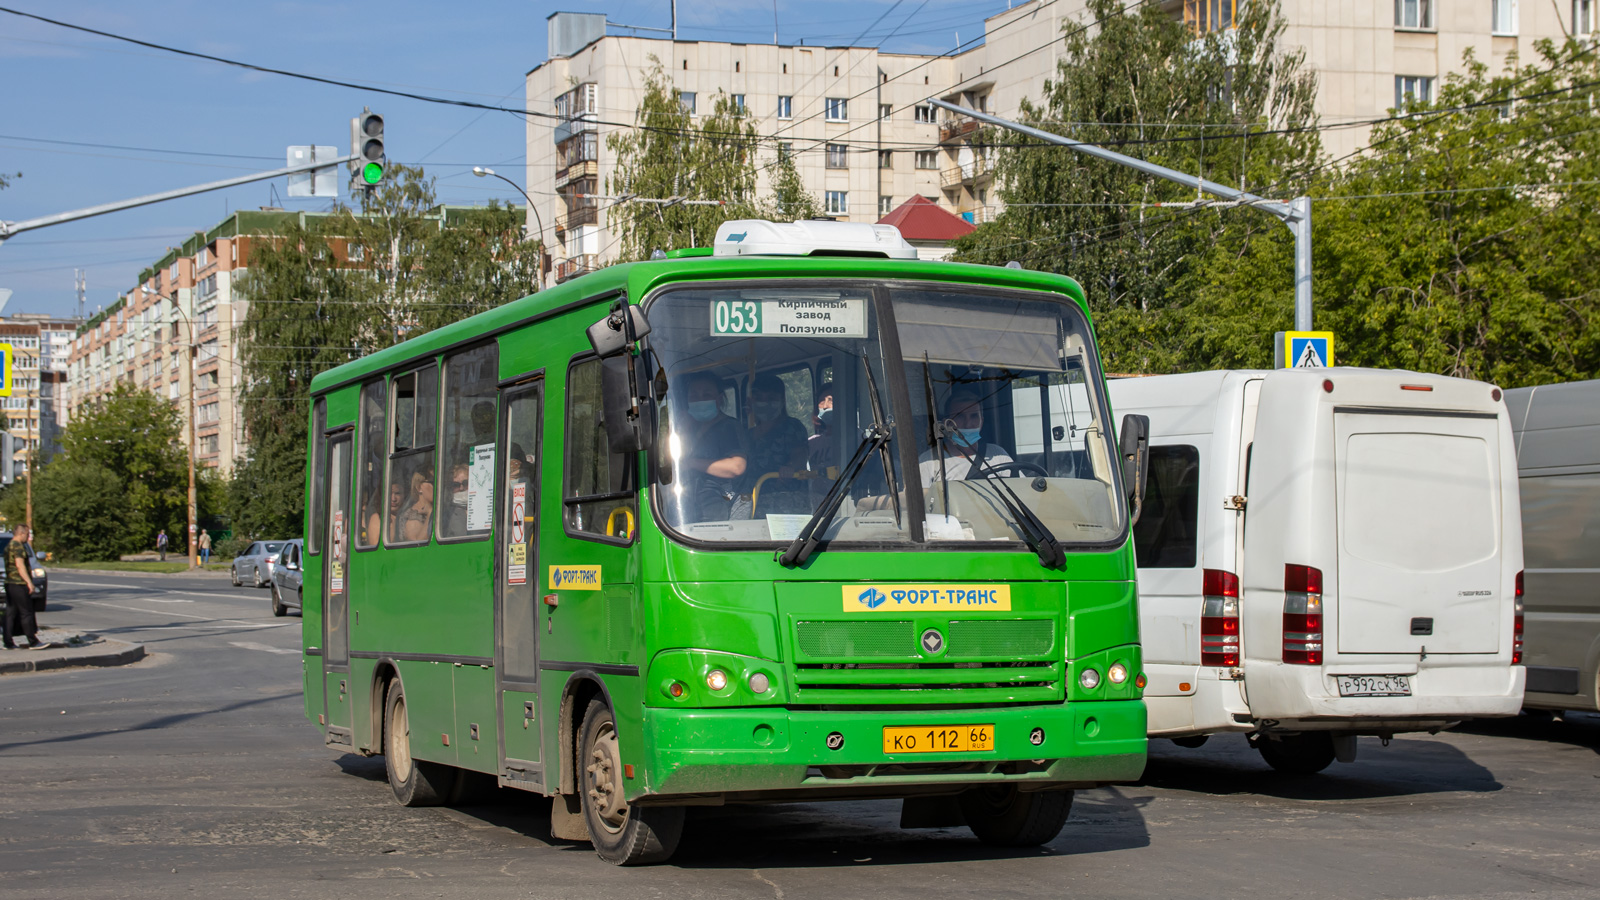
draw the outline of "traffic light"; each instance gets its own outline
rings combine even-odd
[[[376,187],[384,180],[387,170],[384,143],[384,121],[382,116],[364,108],[361,115],[352,121],[352,154],[358,158],[351,163],[353,185],[368,188]]]

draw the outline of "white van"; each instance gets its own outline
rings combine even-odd
[[[1151,421],[1151,454],[1144,506],[1135,530],[1149,733],[1195,747],[1212,733],[1243,732],[1275,769],[1307,774],[1355,757],[1356,736],[1438,730],[1466,718],[1515,715],[1521,707],[1524,675],[1513,659],[1520,637],[1516,606],[1522,560],[1517,481],[1510,423],[1499,389],[1479,382],[1398,371],[1336,368],[1214,372],[1113,380],[1109,392],[1117,414],[1145,414]]]
[[[1600,548],[1600,380],[1508,390],[1505,394],[1516,437],[1519,463],[1522,525],[1526,556],[1527,685],[1526,708],[1600,711]]]

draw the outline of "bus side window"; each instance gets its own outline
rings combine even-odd
[[[434,448],[438,414],[438,368],[431,364],[393,378],[391,385],[391,443],[388,467],[388,484],[399,486],[404,492],[398,511],[386,523],[386,546],[426,543],[431,531],[437,493],[434,469]]]
[[[362,387],[360,400],[359,461],[357,476],[358,517],[354,544],[357,549],[370,549],[377,546],[385,514],[389,505],[384,494],[384,463],[386,455],[386,411],[384,382],[380,379]]]
[[[327,516],[327,443],[325,436],[327,418],[325,397],[315,400],[313,415],[312,432],[311,517],[309,530],[305,537],[308,554],[320,553]]]
[[[628,542],[633,538],[638,515],[636,484],[628,469],[634,462],[634,454],[614,454],[610,452],[603,420],[601,360],[591,357],[573,362],[568,372],[565,475],[563,500],[565,524],[569,533],[593,535]]]
[[[495,452],[498,345],[493,342],[447,356],[444,367],[442,457],[438,501],[439,538],[487,537],[492,519]]]
[[[1196,565],[1199,480],[1198,448],[1188,445],[1151,446],[1144,507],[1140,517],[1134,528],[1136,563],[1139,568],[1191,568]]]

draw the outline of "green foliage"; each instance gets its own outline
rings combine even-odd
[[[621,260],[647,259],[653,251],[709,246],[720,223],[732,219],[757,217],[785,221],[820,215],[820,205],[804,188],[793,161],[779,146],[774,148],[774,160],[764,167],[769,181],[767,199],[757,202],[759,139],[752,119],[720,91],[709,113],[694,117],[685,109],[659,61],[652,56],[652,68],[645,72],[645,93],[636,114],[637,129],[609,134],[606,145],[617,154],[617,168],[607,187],[611,195],[720,201],[719,205],[620,203],[608,211],[610,225],[621,237]]]
[[[288,538],[302,534],[310,381],[317,373],[537,291],[540,244],[524,238],[520,211],[500,206],[445,213],[436,206],[433,184],[421,169],[395,165],[383,185],[363,200],[362,211],[286,225],[272,243],[258,242],[238,290],[250,306],[240,331],[240,354],[245,374],[241,409],[251,452],[236,462],[226,493],[232,528],[240,539]]]
[[[1313,240],[1316,326],[1336,333],[1336,361],[1342,364],[1398,368],[1481,379],[1509,387],[1595,377],[1600,371],[1600,253],[1600,112],[1596,108],[1600,63],[1586,45],[1545,43],[1536,62],[1494,74],[1467,54],[1467,72],[1447,78],[1433,106],[1375,129],[1370,152],[1320,177],[1314,191]],[[1194,364],[1270,365],[1269,332],[1288,326],[1292,301],[1292,242],[1284,228],[1258,224],[1230,232],[1194,270],[1186,290],[1197,299],[1190,313],[1207,326],[1189,353]],[[1521,96],[1508,115],[1501,101]]]

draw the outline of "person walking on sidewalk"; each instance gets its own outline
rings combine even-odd
[[[201,566],[208,564],[212,545],[210,536],[208,531],[202,531],[198,543],[198,548],[201,559]]]
[[[9,650],[17,649],[13,636],[20,631],[26,638],[30,649],[43,649],[50,645],[39,641],[32,597],[34,587],[27,546],[31,538],[31,527],[22,523],[16,529],[4,552],[4,571],[3,580],[6,603],[3,627],[3,648]]]
[[[165,562],[169,539],[163,528],[159,533],[156,542],[160,560]]]

